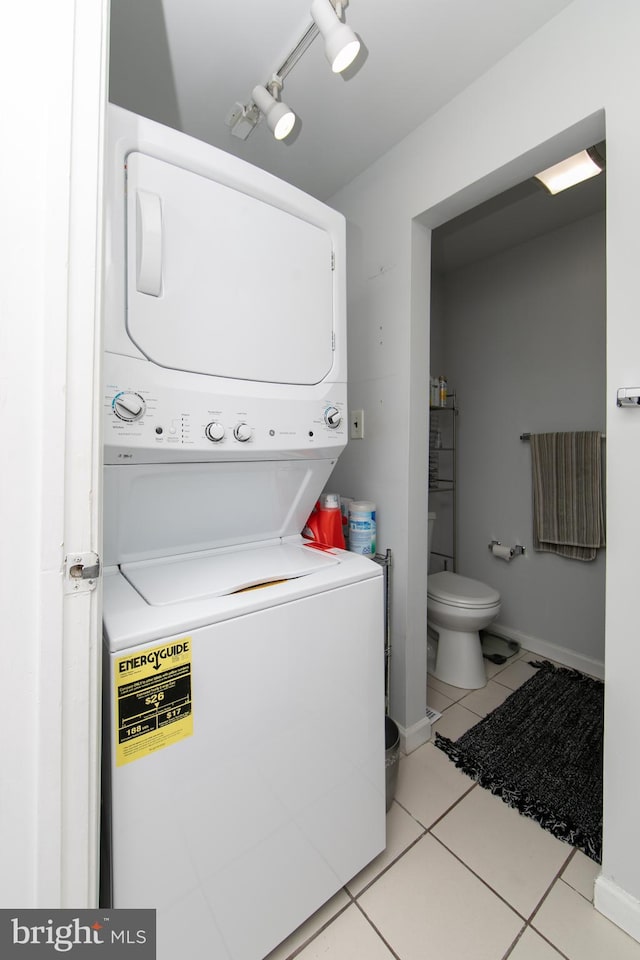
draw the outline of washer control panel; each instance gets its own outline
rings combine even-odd
[[[248,459],[281,459],[295,457],[337,456],[347,443],[346,388],[344,384],[325,385],[317,391],[284,387],[294,394],[290,398],[263,396],[242,397],[191,390],[155,387],[136,380],[122,379],[122,368],[126,364],[118,364],[118,382],[105,371],[104,423],[105,463],[141,462],[167,462]],[[149,365],[133,361],[135,373],[148,371]],[[254,390],[260,385],[252,384]]]

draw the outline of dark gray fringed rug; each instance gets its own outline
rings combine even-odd
[[[546,661],[531,663],[539,670],[497,708],[454,742],[436,733],[436,745],[466,774],[523,814],[532,818],[555,836],[575,846],[596,862],[601,863],[602,827],[602,756],[604,684],[569,668],[558,668]]]

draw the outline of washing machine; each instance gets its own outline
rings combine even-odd
[[[157,909],[158,960],[184,955],[191,960],[260,960],[376,856],[385,845],[383,569],[369,558],[307,542],[300,533],[346,442],[346,347],[343,219],[334,211],[265,173],[200,142],[110,105],[108,118],[104,388],[104,568],[103,905],[117,908],[148,907]]]

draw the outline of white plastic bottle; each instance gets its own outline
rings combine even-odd
[[[349,544],[348,549],[352,552],[373,557],[376,552],[376,508],[375,503],[368,501],[354,501],[350,504],[349,513]]]

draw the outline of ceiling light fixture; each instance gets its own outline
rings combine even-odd
[[[294,112],[283,102],[277,99],[282,86],[282,79],[275,74],[268,85],[269,89],[259,85],[254,88],[252,94],[253,101],[263,115],[276,140],[281,140],[287,137],[293,128],[296,118]]]
[[[254,87],[251,100],[247,103],[235,102],[225,120],[235,138],[246,140],[259,121],[261,114],[265,116],[267,123],[275,138],[280,140],[287,137],[295,125],[295,113],[278,99],[284,80],[309,47],[317,35],[321,32],[325,45],[325,53],[334,73],[342,72],[354,61],[360,49],[360,42],[354,33],[341,19],[348,0],[312,0],[311,9],[312,22],[296,45],[273,75],[268,83]]]
[[[349,26],[341,20],[343,4],[338,0],[335,9],[329,0],[312,0],[310,13],[324,40],[326,57],[334,73],[341,73],[354,61],[360,49],[360,42]]]
[[[564,190],[599,174],[604,168],[605,162],[596,149],[592,147],[582,151],[537,174],[534,178],[540,181],[550,194],[554,195]]]

